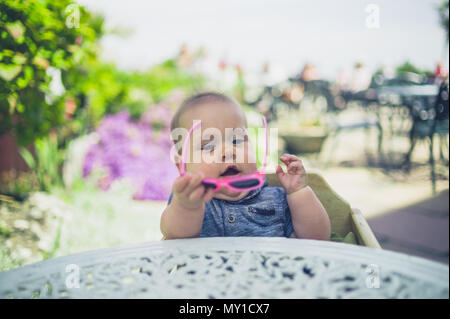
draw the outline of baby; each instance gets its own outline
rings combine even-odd
[[[276,173],[282,187],[269,187],[266,179],[263,186],[255,190],[236,192],[224,187],[216,192],[202,184],[203,178],[219,178],[231,175],[244,175],[256,172],[257,168],[254,152],[247,134],[243,137],[226,136],[226,128],[247,130],[246,116],[240,106],[233,100],[219,93],[201,93],[193,96],[184,101],[174,116],[171,124],[172,138],[176,145],[183,145],[173,133],[176,128],[191,129],[195,120],[201,120],[201,129],[216,128],[221,132],[225,141],[218,143],[210,139],[201,141],[199,153],[218,151],[219,156],[213,161],[203,161],[197,162],[188,160],[186,164],[186,174],[177,178],[174,183],[167,207],[161,217],[161,231],[165,239],[174,239],[200,237],[239,236],[254,236],[299,238],[323,240],[330,240],[330,222],[327,213],[313,191],[307,184],[307,175],[300,159],[293,155],[285,154],[280,157],[280,161],[286,165],[286,173],[279,164]],[[175,156],[176,167],[181,171],[181,148]],[[244,161],[237,161],[238,150],[244,152]],[[193,140],[191,135],[190,146],[193,151]]]

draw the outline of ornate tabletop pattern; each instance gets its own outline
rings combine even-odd
[[[132,246],[103,249],[57,258],[26,266],[0,274],[0,298],[449,298],[449,266],[419,258],[382,250],[345,244],[319,241],[278,238],[240,238],[204,238],[155,242]]]

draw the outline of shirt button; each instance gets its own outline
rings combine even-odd
[[[235,220],[235,216],[233,215],[229,215],[228,217],[228,221],[231,223],[233,223]]]

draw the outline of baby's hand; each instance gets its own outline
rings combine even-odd
[[[289,154],[285,154],[280,157],[280,159],[287,167],[287,173],[284,173],[282,167],[279,165],[277,166],[276,173],[280,182],[282,186],[285,190],[288,195],[301,189],[307,186],[308,182],[307,175],[301,160],[297,157]]]
[[[203,173],[199,172],[198,174],[187,173],[183,176],[178,177],[173,186],[174,199],[182,206],[187,209],[197,209],[202,207],[205,202],[209,202],[212,198],[214,193],[213,189],[205,190],[205,188],[201,182],[204,177]]]

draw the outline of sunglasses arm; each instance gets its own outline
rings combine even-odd
[[[182,150],[181,168],[180,175],[183,176],[184,176],[186,171],[186,162],[187,152],[189,148],[190,142],[190,137],[193,131],[197,128],[201,126],[201,120],[200,120],[192,126],[189,131],[185,139]]]
[[[266,165],[266,161],[268,154],[268,131],[267,124],[266,120],[264,116],[262,116],[262,119],[265,131],[265,154],[263,163],[262,167],[262,171],[265,172]]]

